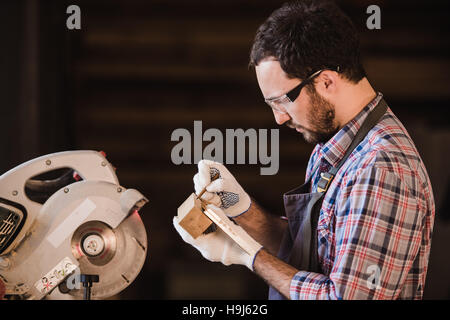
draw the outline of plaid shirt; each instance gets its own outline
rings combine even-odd
[[[336,175],[324,198],[318,223],[318,255],[323,274],[300,271],[291,279],[290,294],[292,299],[422,299],[425,282],[434,220],[435,208],[431,185],[424,165],[407,131],[390,108],[354,151]],[[362,123],[383,97],[380,92],[377,97],[325,144],[318,144],[313,151],[307,168],[306,181],[311,177],[312,192],[316,190],[320,170],[338,164]]]

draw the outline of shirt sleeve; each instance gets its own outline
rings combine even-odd
[[[291,280],[290,293],[291,299],[395,299],[400,293],[408,273],[419,251],[423,224],[418,202],[405,183],[393,172],[383,168],[370,167],[360,170],[342,186],[336,201],[335,244],[336,249],[334,263],[328,276],[321,274],[303,271],[299,271]]]

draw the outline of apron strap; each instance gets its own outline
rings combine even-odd
[[[347,150],[342,159],[336,167],[331,167],[328,172],[321,173],[321,177],[318,183],[317,190],[319,192],[325,193],[339,170],[343,165],[354,150],[364,139],[368,133],[378,122],[381,118],[386,112],[388,107],[384,99],[381,99],[377,106],[375,108],[367,117],[358,131]]]

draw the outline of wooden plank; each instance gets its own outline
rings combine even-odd
[[[212,221],[233,240],[245,251],[250,255],[256,254],[255,250],[257,250],[254,245],[255,240],[249,236],[246,232],[239,232],[234,229],[237,229],[232,227],[233,222],[231,220],[225,221],[212,209],[208,208],[209,209],[204,210],[204,214]]]

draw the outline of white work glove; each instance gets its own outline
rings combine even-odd
[[[201,199],[222,208],[228,217],[236,217],[246,212],[252,204],[249,196],[238,183],[234,177],[223,164],[209,160],[201,160],[198,164],[198,172],[193,178],[196,195],[198,195],[205,186],[207,186],[206,192],[202,195]],[[211,179],[218,171],[220,177],[211,183]]]
[[[240,246],[231,238],[218,226],[216,231],[206,234],[201,235],[195,239],[179,225],[178,216],[173,217],[173,225],[184,241],[197,249],[202,255],[206,259],[213,262],[220,262],[225,265],[238,264],[247,266],[253,272],[253,264],[255,256],[262,247],[259,243],[252,238],[239,226],[229,219],[221,209],[213,205],[208,205],[207,208],[212,210],[219,216],[222,226],[225,226],[235,234],[239,236]],[[246,248],[245,251],[242,247]]]

